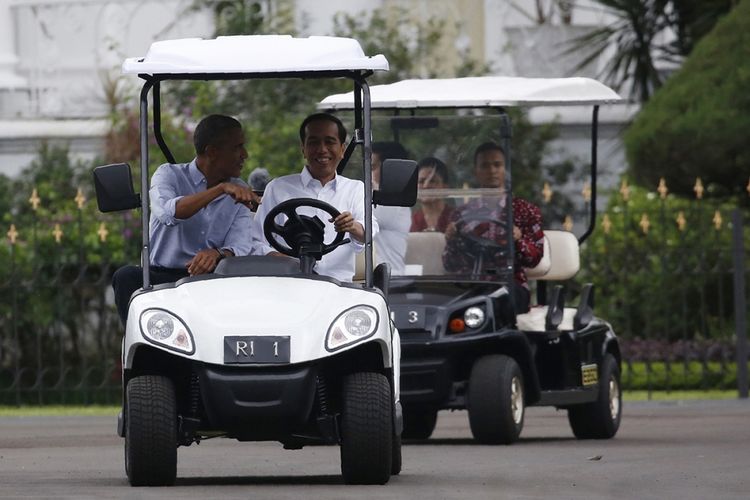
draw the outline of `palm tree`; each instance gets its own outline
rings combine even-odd
[[[609,24],[571,41],[567,53],[584,53],[583,57],[576,69],[580,69],[597,59],[613,47],[614,55],[604,66],[601,74],[607,83],[618,89],[630,84],[630,97],[644,103],[663,84],[665,76],[658,69],[659,63],[680,63],[685,56],[689,54],[696,41],[711,29],[719,17],[726,13],[736,4],[738,0],[595,0],[615,19]]]

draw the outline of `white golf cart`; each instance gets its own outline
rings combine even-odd
[[[366,57],[356,40],[330,37],[293,38],[289,36],[231,36],[213,40],[189,39],[154,42],[145,57],[125,60],[122,71],[145,79],[140,96],[141,195],[135,194],[128,164],[100,166],[93,172],[100,211],[141,208],[143,232],[142,262],[144,286],[131,297],[122,352],[123,408],[118,420],[118,434],[125,438],[125,468],[131,485],[171,485],[176,481],[177,448],[212,437],[228,437],[243,441],[277,440],[290,450],[317,443],[340,443],[342,472],[345,483],[384,484],[401,469],[399,379],[400,342],[398,332],[390,321],[387,300],[388,266],[373,269],[371,216],[373,197],[381,204],[412,205],[416,198],[416,172],[405,163],[384,165],[385,171],[396,167],[396,174],[374,194],[368,181],[363,193],[366,209],[365,279],[360,283],[345,283],[310,272],[315,260],[349,240],[323,241],[323,222],[339,213],[336,208],[313,199],[292,199],[281,204],[265,219],[264,230],[278,250],[298,259],[261,256],[224,258],[213,274],[185,278],[173,284],[152,286],[149,279],[149,131],[148,93],[153,93],[153,134],[168,162],[176,163],[161,134],[160,83],[169,80],[193,80],[346,78],[353,82],[354,133],[348,150],[359,148],[369,151],[371,133],[367,76],[389,67],[384,56]],[[362,154],[362,178],[370,179],[369,154]]]
[[[438,189],[419,189],[420,207],[441,203],[444,211],[462,214],[455,223],[461,255],[446,249],[445,227],[414,228],[408,235],[405,275],[391,278],[390,301],[402,342],[401,398],[404,412],[403,438],[426,439],[432,434],[439,409],[467,409],[472,433],[482,443],[512,443],[519,438],[527,405],[546,405],[567,409],[570,425],[577,438],[612,438],[617,432],[621,418],[620,353],[618,341],[609,323],[593,315],[593,291],[591,285],[583,286],[577,307],[566,307],[562,288],[558,283],[548,291],[544,283],[571,279],[579,269],[579,246],[593,230],[596,214],[597,130],[599,106],[622,101],[616,93],[601,83],[587,78],[553,78],[476,77],[451,79],[411,80],[371,87],[374,138],[399,142],[414,158],[437,157],[448,166],[443,171],[435,167],[430,180],[439,177]],[[555,107],[592,107],[589,226],[578,237],[567,231],[545,230],[544,259],[526,275],[537,282],[537,304],[528,313],[516,314],[511,291],[515,269],[513,228],[511,166],[511,123],[505,107],[529,107],[554,119]],[[475,149],[489,140],[501,145],[505,152],[505,189],[478,186],[474,174]],[[337,94],[323,100],[318,108],[335,111],[351,109],[351,94]],[[501,237],[485,238],[489,226]]]

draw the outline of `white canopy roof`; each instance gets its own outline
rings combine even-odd
[[[573,78],[534,78],[485,76],[447,79],[406,80],[395,83],[370,87],[372,108],[410,108],[472,107],[523,106],[539,105],[558,106],[562,105],[605,104],[621,102],[620,96],[610,88],[593,79],[577,77]],[[332,95],[322,100],[318,107],[322,109],[350,109],[353,105],[352,92],[343,94]]]
[[[126,74],[193,74],[307,72],[349,70],[389,70],[388,62],[383,55],[366,57],[358,41],[348,38],[316,36],[298,39],[288,35],[251,35],[245,36],[228,36],[207,40],[192,38],[153,42],[146,56],[141,58],[127,58],[121,69]]]

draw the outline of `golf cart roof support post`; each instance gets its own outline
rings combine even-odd
[[[164,155],[167,161],[172,164],[176,163],[175,159],[163,138],[161,129],[160,94],[160,80],[155,80],[153,87],[152,101],[153,109],[153,125],[154,135],[161,151]]]
[[[151,289],[149,268],[150,260],[149,245],[150,247],[149,234],[150,202],[149,195],[149,171],[148,166],[149,162],[148,149],[148,95],[149,91],[155,82],[147,78],[140,93],[140,142],[141,194],[142,204],[141,208],[142,228],[142,247],[141,262],[143,274],[143,289]]]
[[[591,144],[591,169],[590,176],[591,180],[590,193],[590,210],[589,223],[586,230],[579,239],[579,243],[583,243],[593,231],[595,227],[596,219],[597,187],[597,170],[598,148],[598,118],[599,106],[594,104],[592,115]]]
[[[354,128],[357,129],[362,127],[362,88],[360,84],[355,79],[354,84]]]
[[[373,218],[371,163],[372,142],[370,98],[370,89],[364,77],[361,76],[355,80],[355,124],[357,119],[357,110],[362,109],[361,124],[363,131],[363,179],[365,187],[365,250],[365,286],[370,289],[373,285],[373,259],[372,236],[372,216]],[[361,102],[357,103],[359,94],[357,87],[361,92]]]
[[[353,133],[349,143],[346,148],[344,155],[337,169],[337,174],[342,174],[348,163],[357,145],[358,145],[362,142],[358,132],[362,126],[362,114],[361,109],[362,103],[361,92],[361,88],[355,79],[354,81],[354,109],[355,117]]]
[[[498,108],[501,120],[500,129],[501,145],[505,153],[505,186],[502,187],[510,194],[510,203],[507,203],[506,227],[510,230],[511,237],[507,238],[507,256],[515,256],[514,241],[512,237],[513,231],[513,219],[512,188],[512,143],[512,126],[510,117],[503,108]],[[514,298],[514,294],[510,293],[509,295],[513,311],[515,309]],[[513,263],[511,266],[511,280],[514,279],[513,274]],[[515,262],[514,258],[511,262]]]

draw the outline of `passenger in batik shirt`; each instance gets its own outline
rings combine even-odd
[[[501,146],[489,142],[481,145],[476,149],[474,156],[474,173],[480,188],[498,189],[498,198],[475,198],[456,210],[446,231],[446,246],[443,256],[444,268],[449,272],[464,274],[476,273],[489,273],[493,269],[501,269],[507,265],[506,259],[501,251],[496,251],[485,258],[478,270],[477,252],[471,250],[466,238],[460,236],[459,232],[495,242],[502,247],[507,245],[508,232],[505,230],[504,215],[508,198],[505,193],[505,153]],[[515,249],[514,262],[514,282],[512,288],[516,313],[528,312],[530,300],[530,293],[524,269],[536,266],[543,256],[543,237],[541,211],[537,206],[521,198],[513,198],[513,224],[512,235]]]

